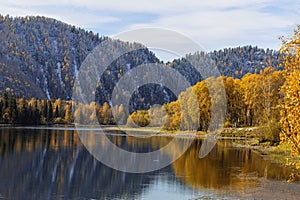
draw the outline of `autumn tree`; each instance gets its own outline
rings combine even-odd
[[[226,118],[225,125],[226,127],[231,126],[232,126],[236,127],[244,124],[243,115],[243,109],[245,105],[243,99],[241,88],[241,82],[239,79],[235,79],[231,77],[228,77],[222,76],[224,87],[225,85],[226,95],[227,104],[226,109]]]
[[[133,127],[140,126],[138,127],[143,127],[147,126],[150,122],[150,118],[149,113],[147,110],[140,110],[133,112],[129,117],[127,123],[128,126]]]
[[[106,125],[113,124],[113,118],[112,111],[108,103],[106,101],[102,106],[100,110],[99,119],[100,124],[104,124]]]
[[[114,118],[118,125],[125,125],[127,120],[127,116],[126,118],[127,115],[123,105],[122,103],[121,105],[117,105],[115,106],[113,112],[114,110]]]
[[[198,130],[203,131],[207,131],[209,127],[211,116],[211,98],[209,90],[207,86],[208,81],[209,82],[208,78],[206,81],[202,81],[197,83],[193,88],[197,97],[199,109],[196,111],[199,111],[199,116],[198,114],[199,119],[198,124]]]
[[[261,93],[260,95],[262,100],[261,105],[262,105],[261,116],[262,117],[261,122],[263,123],[267,123],[271,121],[275,121],[278,122],[279,120],[279,103],[282,98],[282,96],[280,93],[280,87],[283,85],[284,79],[282,75],[282,71],[274,71],[274,68],[270,67],[268,67],[263,70],[261,70],[259,78],[257,82],[260,88]]]
[[[64,118],[67,123],[71,123],[73,120],[72,114],[72,110],[71,105],[66,105],[65,114],[65,118]]]
[[[178,99],[180,103],[181,117],[182,121],[181,126],[180,128],[183,130],[197,130],[197,126],[198,116],[194,116],[200,113],[197,112],[198,109],[198,107],[197,102],[193,102],[196,101],[197,101],[197,99],[196,95],[191,96],[194,94],[193,87],[189,88],[184,92],[179,95]],[[196,126],[192,126],[195,124],[196,122]],[[196,111],[197,113],[195,114]]]
[[[260,125],[261,117],[261,113],[263,97],[261,96],[262,92],[258,82],[260,75],[256,74],[246,74],[241,80],[241,88],[243,97],[244,107],[244,117],[245,125],[250,126]]]
[[[281,139],[289,142],[293,144],[293,148],[295,153],[300,153],[300,99],[300,24],[294,32],[294,35],[289,38],[282,38],[282,44],[281,51],[285,56],[282,62],[284,66],[284,76],[286,80],[282,88],[284,95],[284,100],[282,105],[281,114],[281,120],[280,120],[282,128]]]
[[[157,105],[152,105],[149,110],[150,123],[149,126],[156,127],[162,127],[165,123],[166,117],[166,113],[164,109],[164,107]]]
[[[176,102],[173,102],[166,104],[163,106],[166,111],[166,121],[164,125],[164,129],[169,130],[178,130],[180,126],[181,118],[180,105],[179,101],[174,101]]]

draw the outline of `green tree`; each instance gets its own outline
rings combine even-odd
[[[3,120],[2,118],[3,116],[3,112],[2,114],[3,110],[3,103],[1,99],[0,100],[0,122],[4,121]]]
[[[15,123],[17,118],[18,118],[18,112],[16,98],[14,95],[10,95],[9,98],[8,102],[9,106],[9,119],[11,123]]]
[[[48,114],[48,109],[47,100],[43,100],[42,103],[43,103],[42,114],[42,119],[44,120],[41,120],[45,123],[48,123],[47,112]]]
[[[33,119],[34,119],[33,123],[37,124],[41,124],[41,115],[40,110],[38,106],[38,101],[34,99],[34,103],[33,114]]]
[[[19,98],[17,103],[18,105],[18,111],[19,109],[18,114],[19,112],[18,118],[18,122],[26,124],[27,123],[29,118],[28,113],[27,102],[25,98]]]
[[[47,113],[46,120],[47,118],[47,123],[52,121],[53,117],[53,109],[52,102],[49,100],[47,104]]]
[[[59,113],[59,108],[57,104],[55,107],[54,118],[58,118],[60,116]]]
[[[9,121],[9,102],[8,104],[9,99],[8,95],[5,91],[2,95],[2,102],[3,100],[2,107],[2,119],[4,123],[8,123]]]

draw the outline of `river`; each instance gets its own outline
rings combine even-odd
[[[300,199],[300,183],[287,183],[286,180],[289,176],[290,170],[270,161],[265,157],[247,148],[234,147],[231,140],[219,140],[216,145],[206,157],[199,159],[198,154],[203,140],[195,139],[188,150],[176,161],[162,169],[146,173],[125,173],[108,167],[95,159],[83,145],[76,131],[72,128],[52,128],[9,127],[0,129],[0,199],[138,199],[161,200],[170,199],[174,200],[193,199]],[[169,142],[173,138],[164,136],[156,136],[139,139],[123,134],[116,134],[112,131],[106,134],[117,145],[127,150],[138,152],[153,151]]]

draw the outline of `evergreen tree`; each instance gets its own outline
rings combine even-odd
[[[59,113],[59,109],[57,104],[55,107],[55,109],[54,118],[58,118],[60,116]]]
[[[47,123],[51,122],[53,118],[53,110],[52,103],[49,99],[47,107],[47,115],[46,120],[47,118]]]
[[[42,115],[43,121],[44,119],[47,124],[48,121],[47,115],[48,109],[47,100],[43,100],[43,104]]]
[[[1,98],[0,100],[0,122],[4,121],[3,120],[2,118],[3,114],[3,103]]]
[[[41,116],[40,111],[38,106],[38,102],[36,99],[35,102],[33,112],[34,123],[36,124],[40,124],[41,122]]]
[[[17,103],[18,105],[18,120],[16,120],[20,123],[24,123],[25,124],[27,123],[29,119],[28,112],[27,103],[25,99],[24,98],[20,98]]]
[[[14,95],[10,95],[8,99],[8,109],[9,115],[8,113],[10,123],[14,123],[18,116],[17,105],[16,101],[16,97]]]
[[[2,107],[2,117],[1,115],[2,119],[2,122],[7,123],[9,118],[8,109],[8,95],[5,91],[2,96],[2,102],[3,100]]]

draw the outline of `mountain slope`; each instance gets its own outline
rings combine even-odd
[[[114,87],[122,75],[139,65],[147,63],[160,63],[156,56],[143,45],[136,43],[129,43],[110,39],[76,27],[61,22],[54,19],[43,17],[18,17],[0,16],[0,91],[10,91],[18,95],[22,95],[26,97],[49,98],[57,98],[70,99],[72,96],[72,90],[74,83],[75,76],[87,55],[98,45],[105,40],[110,40],[118,46],[124,46],[132,45],[138,47],[139,50],[131,52],[118,58],[108,67],[108,71],[99,78],[101,83],[96,96],[96,100],[102,103],[109,101]],[[219,69],[220,73],[227,76],[231,76],[239,78],[248,73],[256,73],[268,66],[272,66],[279,70],[280,55],[277,51],[260,49],[256,47],[247,46],[221,50],[208,53],[198,52],[188,55],[184,58],[178,59],[168,63],[166,65],[177,70],[188,79],[192,85],[203,79],[187,60],[212,60],[214,64],[211,67]],[[167,103],[176,99],[176,96],[165,87],[155,84],[141,87],[133,94],[130,105],[134,109],[144,109],[153,104],[158,104]],[[113,51],[113,49],[107,49],[107,51]]]
[[[59,98],[70,99],[72,95],[72,89],[74,82],[74,78],[79,69],[81,64],[89,53],[101,42],[108,39],[107,37],[100,37],[92,32],[66,24],[53,19],[42,17],[35,17],[13,18],[0,16],[0,67],[3,83],[0,87],[0,91],[4,91],[7,87],[13,89],[16,94],[23,95],[27,97],[33,96],[43,98]],[[126,60],[120,59],[116,64],[123,66],[129,65],[133,67],[145,62],[159,62],[153,53],[149,52],[146,47],[139,44],[132,44],[137,46],[142,49],[138,53],[134,53],[127,55]],[[8,76],[18,82],[19,75],[26,77],[22,79],[25,88],[21,89],[18,84],[13,84],[12,81],[6,80]],[[13,71],[9,72],[6,70],[12,66],[15,68],[14,72],[18,73],[17,77],[13,75]],[[112,41],[125,46],[130,44],[120,41]],[[30,89],[35,86],[43,91],[34,91]],[[112,51],[112,49],[107,49],[107,51]]]
[[[268,49],[266,50],[257,47],[247,46],[243,46],[245,47],[227,48],[220,50],[207,53],[201,52],[197,52],[193,54],[186,55],[186,57],[179,59],[174,60],[171,62],[167,63],[167,65],[181,72],[192,84],[196,84],[201,79],[201,75],[194,69],[192,65],[195,61],[202,64],[209,63],[213,68],[218,69],[221,75],[237,78],[242,78],[245,74],[250,73],[258,73],[267,67],[271,66],[278,70],[282,70],[282,67],[280,66],[281,54],[277,51]]]

